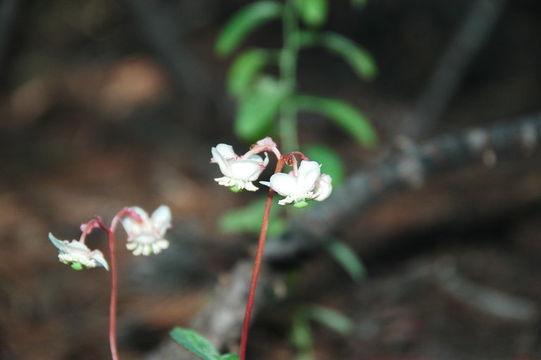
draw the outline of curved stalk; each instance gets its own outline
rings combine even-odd
[[[263,256],[269,223],[270,211],[274,194],[274,190],[270,187],[269,189],[263,215],[262,223],[258,242],[258,246],[254,262],[253,272],[251,277],[250,286],[242,329],[240,345],[240,360],[246,360],[246,353],[249,331],[250,321],[254,302],[256,293],[257,283],[259,276],[263,259]],[[281,171],[284,164],[284,159],[283,157],[278,160],[274,174]]]

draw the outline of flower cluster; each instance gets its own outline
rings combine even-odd
[[[165,233],[171,226],[171,212],[168,206],[162,205],[155,210],[149,218],[147,212],[138,207],[128,207],[119,212],[114,218],[110,227],[106,227],[101,221],[101,218],[97,217],[86,223],[80,226],[82,233],[80,239],[70,241],[57,239],[53,234],[49,233],[49,238],[52,243],[59,251],[58,257],[61,262],[71,266],[74,270],[79,270],[101,266],[109,271],[109,266],[101,251],[96,249],[92,250],[86,245],[85,241],[87,236],[93,229],[101,228],[108,232],[110,236],[114,233],[117,222],[120,220],[127,234],[127,242],[126,246],[128,250],[132,251],[134,255],[144,255],[157,254],[168,247],[169,243],[164,237]]]
[[[259,189],[252,183],[257,180],[269,162],[267,152],[271,152],[275,154],[279,162],[291,163],[293,170],[288,173],[276,173],[272,175],[269,181],[259,181],[263,185],[268,186],[284,198],[279,201],[280,205],[292,204],[296,207],[302,207],[307,206],[310,200],[322,201],[329,197],[332,191],[332,179],[330,175],[321,173],[321,165],[314,161],[310,161],[298,152],[282,156],[273,140],[268,137],[259,141],[245,154],[240,156],[235,153],[231,145],[221,144],[211,148],[212,157],[210,162],[217,163],[223,176],[215,179],[221,185],[228,187],[235,192],[245,189],[249,191],[255,191]],[[295,157],[298,153],[303,156],[299,166]],[[266,153],[264,159],[257,154],[262,152]]]

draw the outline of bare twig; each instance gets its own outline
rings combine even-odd
[[[487,152],[500,156],[528,153],[541,146],[541,113],[483,128],[470,129],[453,134],[437,137],[419,146],[415,146],[406,153],[399,153],[370,168],[359,171],[329,199],[322,203],[314,206],[302,216],[295,218],[289,231],[282,237],[273,239],[268,243],[266,251],[266,261],[270,265],[275,262],[290,261],[299,261],[299,254],[317,250],[323,245],[326,237],[337,228],[348,221],[352,215],[369,206],[388,194],[410,187],[419,181],[425,181],[430,177],[457,170],[470,165],[483,162]],[[210,337],[216,346],[222,348],[235,342],[235,337],[239,336],[241,327],[244,301],[247,293],[250,273],[248,263],[242,260],[234,269],[228,282],[218,286],[212,296],[213,300],[194,321],[194,327]],[[183,349],[168,341],[146,360],[163,359],[191,359]],[[269,293],[273,280],[280,274],[270,266],[259,286],[260,294]],[[255,302],[254,313],[261,307],[263,295]]]
[[[316,239],[322,239],[328,234],[349,221],[351,216],[389,194],[409,187],[416,186],[429,177],[455,171],[466,166],[477,163],[486,163],[487,159],[528,153],[541,146],[541,114],[534,114],[484,128],[473,128],[456,133],[437,137],[411,149],[406,153],[400,153],[393,155],[372,167],[357,172],[328,200],[311,208],[300,217],[295,218],[287,234],[281,238],[269,241],[266,251],[267,259],[271,261],[282,261],[289,258],[295,258],[301,253],[317,248],[321,245]]]
[[[435,283],[439,286],[441,290],[454,299],[486,315],[507,321],[522,322],[533,322],[538,320],[539,314],[539,310],[534,302],[524,298],[509,294],[497,289],[478,284],[462,276],[456,267],[450,260],[438,262],[434,264],[434,271],[432,271]]]
[[[454,94],[468,66],[485,43],[505,4],[505,0],[476,0],[472,5],[468,14],[445,50],[437,66],[424,91],[418,99],[415,110],[412,116],[406,123],[405,135],[416,138],[422,133],[428,133],[440,117]]]

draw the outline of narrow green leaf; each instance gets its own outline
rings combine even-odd
[[[331,32],[326,32],[321,34],[319,40],[321,45],[336,54],[340,56],[349,64],[359,77],[369,80],[373,78],[377,75],[377,68],[375,62],[369,53],[354,42],[347,38],[339,34]]]
[[[353,322],[344,315],[332,309],[326,307],[318,306],[310,306],[308,309],[308,315],[310,319],[317,321],[324,325],[341,334],[346,335],[350,334],[354,327]]]
[[[291,342],[299,352],[304,352],[313,348],[313,342],[312,335],[309,322],[305,312],[304,308],[296,312],[293,318],[292,330],[291,335]]]
[[[204,360],[218,360],[221,358],[218,352],[212,344],[205,338],[201,335],[194,331],[189,329],[185,329],[178,327],[176,327],[170,332],[170,336],[177,342],[189,351]]]
[[[219,221],[219,227],[222,232],[229,234],[236,234],[243,233],[258,234],[260,230],[265,203],[267,199],[260,199],[242,208],[231,210],[222,215]],[[268,232],[270,236],[278,236],[284,233],[286,226],[286,222],[277,216],[278,206],[272,206],[270,215]],[[278,199],[273,202],[277,203]]]
[[[252,92],[248,94],[240,101],[234,127],[235,134],[240,138],[247,141],[252,142],[262,137],[268,133],[272,126],[281,106],[287,95],[285,88],[277,81],[271,78],[264,77],[258,82]]]
[[[304,22],[309,26],[313,26],[315,27],[323,25],[327,18],[328,6],[327,0],[295,0],[294,3],[298,12],[301,16]]]
[[[229,93],[235,97],[239,98],[249,92],[255,78],[264,66],[267,65],[272,58],[269,51],[261,49],[252,49],[246,51],[237,57],[231,66],[228,74],[227,83]]]
[[[317,112],[328,117],[340,126],[364,146],[373,146],[377,141],[377,135],[373,127],[364,115],[351,105],[339,100],[321,97],[303,95],[296,98],[297,105],[300,110]]]
[[[235,14],[224,27],[217,40],[215,48],[217,53],[221,55],[227,55],[234,51],[245,38],[251,30],[270,20],[280,17],[283,7],[279,2],[265,0],[256,2],[248,5]]]
[[[312,145],[305,148],[303,152],[306,156],[312,160],[319,162],[322,165],[320,170],[324,173],[331,175],[332,179],[332,184],[335,188],[341,185],[344,181],[345,173],[344,166],[339,156],[335,151],[328,147],[323,145]]]
[[[358,281],[362,279],[366,276],[366,271],[364,266],[362,262],[355,252],[348,246],[344,243],[340,241],[331,241],[326,247],[330,254],[343,268],[350,276],[353,280]]]

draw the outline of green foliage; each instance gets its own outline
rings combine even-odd
[[[249,93],[253,84],[254,80],[260,72],[263,67],[267,65],[272,58],[271,54],[268,50],[260,49],[250,49],[239,55],[231,66],[229,71],[227,80],[228,90],[230,94],[237,98],[240,98]]]
[[[322,97],[310,96],[305,95],[296,97],[296,102],[300,110],[317,112],[328,117],[354,137],[361,144],[367,146],[373,146],[377,141],[377,136],[375,131],[365,116],[352,106],[344,102],[339,100]]]
[[[328,147],[323,145],[312,145],[305,148],[304,149],[303,153],[312,160],[316,161],[322,164],[321,169],[322,172],[330,175],[332,178],[333,187],[338,187],[343,183],[345,176],[345,171],[343,163],[338,155],[335,151]]]
[[[295,360],[314,360],[313,349],[313,339],[310,324],[310,320],[316,321],[341,334],[346,335],[350,334],[355,325],[347,317],[332,309],[325,307],[315,305],[300,307],[294,314],[290,340],[297,352]]]
[[[353,280],[358,281],[362,279],[366,276],[366,270],[363,264],[359,258],[353,250],[348,246],[344,243],[340,241],[335,240],[328,243],[326,248],[331,256],[337,261],[350,276]]]
[[[251,93],[247,94],[240,102],[234,129],[236,135],[240,138],[249,142],[253,142],[267,134],[274,124],[274,120],[279,112],[280,108],[288,93],[284,86],[281,83],[270,77],[260,78]]]
[[[260,230],[263,213],[266,199],[260,199],[242,208],[229,211],[220,217],[219,226],[221,231],[231,234],[246,233],[258,234]],[[270,215],[268,232],[270,236],[279,236],[286,230],[286,222],[277,215],[278,208],[276,206],[272,206]],[[276,203],[277,199],[273,202]]]
[[[219,36],[215,48],[217,53],[221,55],[228,55],[234,51],[251,31],[262,24],[273,19],[279,18],[282,12],[283,7],[280,3],[273,1],[259,1],[248,5],[236,13],[225,26]]]
[[[187,350],[204,360],[238,360],[238,356],[233,354],[220,355],[213,345],[205,338],[201,335],[194,331],[189,329],[185,329],[178,327],[176,327],[169,333],[173,339]]]
[[[373,59],[369,53],[354,42],[347,38],[339,34],[331,32],[325,32],[320,35],[319,44],[336,54],[340,56],[349,64],[359,77],[369,80],[373,78],[377,75],[377,68]]]
[[[309,26],[313,26],[315,27],[323,25],[327,18],[328,6],[327,0],[296,0],[292,3],[294,3],[295,7],[305,23]]]
[[[327,307],[318,306],[312,305],[307,310],[307,316],[311,319],[317,321],[335,331],[343,335],[347,335],[351,333],[354,327],[353,322],[345,316],[339,312],[334,310]]]

